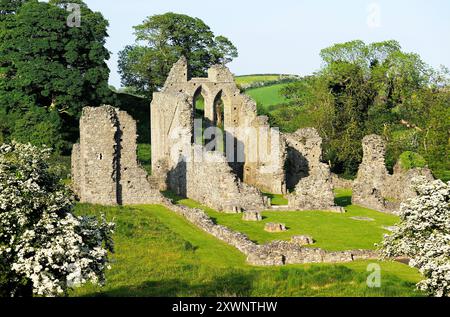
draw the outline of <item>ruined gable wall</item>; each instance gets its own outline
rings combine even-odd
[[[186,94],[189,103],[193,103],[195,97],[200,91],[204,99],[204,105],[205,119],[208,125],[214,123],[214,102],[220,95],[224,103],[224,128],[227,135],[233,137],[238,150],[244,148],[246,158],[253,157],[252,161],[246,159],[245,166],[243,162],[232,163],[234,172],[242,177],[246,183],[270,192],[282,194],[286,192],[285,188],[284,163],[280,163],[277,167],[268,172],[267,167],[268,160],[259,157],[258,146],[253,133],[247,134],[245,128],[270,128],[266,117],[258,117],[256,103],[248,96],[240,92],[235,82],[234,77],[227,67],[220,65],[213,66],[209,69],[207,78],[193,78],[189,79],[186,75],[188,71],[188,64],[185,58],[181,58],[173,67],[162,90],[162,94]],[[279,157],[283,155],[284,146],[280,146],[271,161],[278,161]],[[162,115],[154,114],[152,105],[152,121],[158,122]],[[165,156],[154,153],[158,160],[152,160],[155,165],[159,160]],[[158,141],[156,141],[157,152],[160,152]],[[159,100],[152,104],[160,104]]]
[[[190,96],[186,93],[174,90],[167,90],[155,94],[152,106],[152,161],[153,167],[160,169],[163,165],[167,170],[167,178],[166,183],[169,189],[179,195],[193,199],[220,211],[231,212],[243,209],[264,209],[264,199],[259,191],[241,183],[232,170],[223,154],[215,152],[205,152],[202,146],[193,145],[193,106]]]

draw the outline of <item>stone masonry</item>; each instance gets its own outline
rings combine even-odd
[[[330,169],[328,165],[321,162],[322,152],[322,140],[317,131],[311,128],[299,130],[292,134],[286,134],[285,136],[288,147],[288,168],[287,175],[289,175],[287,182],[290,187],[294,187],[294,191],[288,195],[289,207],[290,210],[324,210],[336,212],[346,212],[343,208],[335,205],[334,198],[332,177]]]
[[[400,203],[412,198],[416,195],[412,188],[412,180],[418,176],[423,176],[430,180],[434,179],[431,172],[428,168],[417,168],[406,171],[401,169],[398,163],[394,170],[394,174],[390,175],[385,165],[386,144],[382,137],[377,135],[369,135],[364,138],[362,142],[364,155],[363,160],[359,168],[357,178],[353,184],[353,194],[352,203],[376,210],[388,213],[392,213],[399,209]]]
[[[235,150],[227,154],[228,163],[240,180],[247,184],[272,193],[285,193],[285,177],[282,165],[278,161],[283,159],[283,148],[277,141],[277,131],[270,128],[267,117],[257,116],[256,103],[250,98],[240,92],[231,73],[226,67],[219,65],[214,66],[209,69],[207,78],[189,78],[188,65],[186,58],[181,58],[173,67],[162,90],[154,94],[151,108],[152,130],[152,159],[153,169],[165,164],[170,166],[174,163],[167,163],[168,160],[176,161],[178,157],[171,157],[173,149],[181,144],[187,150],[194,142],[193,127],[194,103],[198,94],[204,97],[204,120],[208,126],[218,126],[222,123],[227,143],[232,142],[229,147]],[[223,101],[223,115],[216,107],[218,100]],[[274,153],[264,151],[273,141],[275,149]],[[182,140],[176,136],[182,134],[186,137]],[[254,131],[263,131],[260,133],[251,133]]]
[[[162,196],[156,186],[151,184],[151,180],[147,179],[147,173],[138,164],[136,154],[136,123],[128,114],[110,106],[84,108],[80,121],[80,143],[74,145],[72,155],[72,172],[73,188],[80,201],[94,204],[113,205],[148,204],[161,202]]]

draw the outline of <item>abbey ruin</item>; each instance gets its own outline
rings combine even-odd
[[[294,133],[282,133],[269,125],[267,116],[257,116],[256,103],[240,91],[235,83],[233,74],[225,66],[217,65],[209,69],[207,78],[189,78],[187,59],[181,58],[172,68],[163,88],[154,94],[151,106],[152,175],[148,176],[138,164],[136,154],[136,122],[127,114],[109,106],[94,108],[85,107],[80,123],[80,143],[74,146],[72,157],[74,190],[82,202],[96,203],[109,205],[155,203],[161,202],[163,198],[161,191],[170,190],[180,196],[190,198],[221,212],[236,213],[245,211],[258,212],[270,208],[270,200],[262,193],[283,194],[289,201],[286,211],[319,210],[344,212],[343,208],[335,205],[333,189],[338,186],[353,187],[353,203],[384,212],[391,212],[397,209],[400,202],[412,196],[409,183],[413,176],[422,175],[432,179],[431,171],[425,169],[402,171],[398,166],[393,176],[389,174],[384,163],[385,145],[381,137],[373,135],[363,139],[364,158],[355,182],[342,180],[332,174],[328,165],[322,162],[322,139],[314,128],[301,129]],[[204,108],[199,118],[196,106],[197,99],[201,96],[204,101]],[[212,133],[208,132],[211,127],[215,128]]]
[[[314,128],[301,129],[293,133],[281,133],[269,125],[267,116],[257,116],[256,103],[237,88],[232,73],[220,64],[209,69],[207,78],[189,78],[187,59],[181,58],[173,67],[161,91],[154,93],[151,109],[151,151],[152,175],[148,174],[138,163],[136,151],[137,130],[135,120],[125,112],[110,106],[84,108],[80,122],[80,143],[74,145],[72,156],[72,187],[81,202],[108,205],[160,204],[181,215],[198,227],[246,254],[248,263],[259,265],[282,265],[292,263],[331,262],[345,262],[363,258],[377,258],[377,253],[362,250],[338,252],[329,252],[303,246],[314,242],[310,236],[293,237],[292,241],[276,241],[263,245],[257,245],[244,235],[214,223],[203,210],[179,206],[163,195],[163,191],[169,190],[181,197],[187,197],[220,212],[231,213],[243,213],[242,221],[262,221],[262,210],[291,211],[326,211],[344,213],[345,209],[334,204],[334,188],[353,188],[353,203],[382,212],[395,212],[403,201],[416,195],[411,188],[412,179],[417,175],[433,179],[431,172],[425,168],[404,171],[399,163],[391,176],[385,166],[385,142],[379,135],[366,136],[363,141],[364,156],[356,180],[344,180],[331,173],[330,166],[322,161],[322,139]],[[289,202],[286,206],[273,209],[268,194],[283,194]],[[288,230],[283,224],[266,224],[268,231],[283,231]],[[202,112],[197,105],[200,96],[204,100]]]

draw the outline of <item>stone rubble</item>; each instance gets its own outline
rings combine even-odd
[[[264,229],[266,232],[275,233],[287,231],[286,227],[284,224],[274,223],[266,223]]]

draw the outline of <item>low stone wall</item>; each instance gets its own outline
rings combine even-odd
[[[353,181],[351,180],[345,179],[340,177],[336,174],[332,173],[332,180],[333,188],[338,188],[351,189],[353,186]]]
[[[224,226],[218,225],[213,222],[204,211],[197,209],[193,209],[183,206],[174,204],[169,200],[165,200],[164,205],[171,210],[187,219],[187,220],[201,229],[222,241],[234,247],[247,256],[247,263],[259,266],[280,266],[290,264],[319,263],[341,263],[350,262],[361,259],[376,259],[379,257],[376,251],[364,250],[330,252],[316,248],[305,248],[296,243],[285,241],[276,241],[263,245],[258,245],[253,242],[244,234],[234,231]]]

